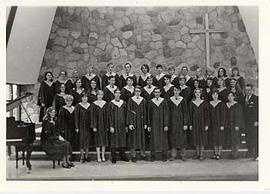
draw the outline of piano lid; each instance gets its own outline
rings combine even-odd
[[[17,98],[13,100],[9,100],[11,101],[7,102],[6,107],[6,112],[8,112],[14,109],[15,108],[16,108],[21,105],[22,105],[21,102],[22,100],[28,97],[34,95],[31,93],[26,93],[26,94]]]

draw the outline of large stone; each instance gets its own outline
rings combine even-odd
[[[103,52],[100,48],[96,48],[94,51],[93,55],[96,56],[98,56],[102,54]]]
[[[66,64],[67,67],[72,69],[76,68],[77,64],[77,62],[70,62]]]
[[[129,18],[127,16],[123,16],[125,17],[122,17],[122,19],[125,25],[130,25],[130,23],[131,23]]]
[[[113,46],[121,48],[123,47],[122,44],[117,37],[115,38],[111,38],[111,42]]]
[[[171,48],[168,46],[164,46],[163,49],[163,56],[166,58],[170,58],[171,56]]]
[[[194,57],[198,57],[202,55],[202,51],[200,49],[196,48],[193,50],[192,56]]]
[[[107,42],[103,42],[98,44],[97,43],[96,47],[101,49],[104,50],[105,49],[107,44],[105,43]]]
[[[132,31],[125,31],[127,32],[123,32],[122,36],[124,37],[122,38],[129,39],[131,36],[132,38],[133,32]]]
[[[136,50],[136,46],[133,44],[132,44],[128,46],[127,49],[129,51],[135,51]]]
[[[80,37],[81,33],[80,31],[72,31],[71,33],[72,34],[70,35],[76,39]]]
[[[57,25],[53,23],[51,28],[51,32],[56,32],[56,31],[58,27]]]
[[[128,54],[125,49],[119,49],[120,55],[123,56],[128,56]]]
[[[70,45],[65,48],[65,52],[70,53],[72,52],[72,47]]]
[[[92,37],[91,36],[88,40],[88,44],[94,46],[96,45],[97,41],[98,40]]]
[[[185,43],[182,41],[177,41],[175,46],[181,48],[186,48],[187,47],[186,43]]]
[[[112,51],[113,47],[113,45],[111,44],[107,44],[105,51],[108,53],[110,53]]]
[[[162,12],[161,15],[161,17],[165,23],[169,23],[173,18],[171,14],[168,12]]]
[[[182,56],[182,55],[186,49],[180,48],[173,48],[175,49],[171,49],[171,55],[174,56]]]
[[[112,57],[110,53],[106,52],[104,53],[103,54],[99,56],[98,61],[101,62],[108,62],[112,60]]]
[[[240,32],[246,32],[246,28],[244,24],[243,20],[239,20],[238,23],[238,28]]]
[[[123,21],[120,19],[115,19],[113,22],[114,27],[118,29],[120,29],[125,25]]]
[[[168,42],[168,46],[171,48],[175,48],[176,46],[175,40],[169,40]]]
[[[90,32],[89,34],[89,38],[93,38],[98,39],[98,34],[95,32]]]
[[[69,56],[69,59],[67,60],[72,61],[78,61],[80,58],[80,54],[75,53],[71,53]]]
[[[195,48],[196,46],[197,45],[193,42],[189,42],[187,45],[187,48]]]
[[[198,42],[196,41],[200,40],[200,35],[196,34],[198,35],[194,35],[192,38],[192,42]]]
[[[183,35],[188,33],[189,32],[189,28],[187,26],[183,26],[180,31],[180,34]]]
[[[138,21],[143,24],[146,24],[151,23],[151,18],[147,15],[139,15],[138,17]]]
[[[181,40],[181,36],[182,37],[180,33],[181,32],[176,31],[175,33],[174,31],[174,40],[176,41]]]
[[[123,28],[122,26],[120,30],[124,32],[129,31],[133,31],[134,29],[134,25],[132,24],[127,24],[123,26]]]
[[[84,52],[83,48],[79,47],[74,47],[73,50],[74,53],[83,54]]]
[[[116,47],[115,46],[112,50],[111,56],[112,54],[112,59],[118,59],[120,56],[119,49]]]
[[[144,54],[139,50],[136,49],[135,52],[135,57],[138,58],[144,58]]]
[[[147,15],[151,17],[156,17],[160,14],[156,11],[152,11],[150,10],[146,12]]]
[[[67,44],[67,39],[65,38],[60,37],[56,37],[54,41],[54,44],[60,46],[65,47]]]
[[[87,42],[89,38],[86,36],[80,36],[77,40],[81,43],[86,43]]]
[[[192,40],[190,35],[188,34],[186,34],[182,36],[182,41],[186,43],[190,42]]]
[[[87,48],[88,48],[88,44],[87,43],[84,43],[80,44],[80,47],[84,49]]]
[[[162,40],[162,36],[158,34],[153,34],[152,37],[152,41],[158,41]]]
[[[159,53],[155,50],[151,50],[151,51],[144,54],[146,58],[150,59],[148,60],[153,60],[158,54]]]

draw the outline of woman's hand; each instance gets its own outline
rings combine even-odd
[[[76,130],[75,128],[75,132],[78,133],[79,131],[78,127]]]
[[[206,126],[205,127],[205,131],[208,131],[208,128],[210,127]]]
[[[222,132],[224,130],[224,126],[221,126],[220,129]]]
[[[148,132],[151,132],[151,127],[149,127],[147,128]]]
[[[97,128],[93,128],[93,132],[97,132]]]
[[[59,140],[61,141],[65,141],[65,139],[61,136],[59,134]]]
[[[114,128],[112,127],[110,127],[110,132],[113,133],[114,133]]]
[[[134,125],[129,125],[129,129],[132,130],[134,129]]]
[[[168,131],[168,127],[166,125],[164,128],[165,133],[166,132]]]
[[[189,126],[189,130],[192,130],[192,126]]]
[[[235,126],[235,131],[239,131],[239,127],[237,126]]]
[[[184,125],[183,128],[185,131],[189,128],[188,127],[187,125]]]

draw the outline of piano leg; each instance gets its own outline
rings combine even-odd
[[[29,170],[31,170],[32,165],[31,165],[30,161],[31,157],[32,147],[30,144],[28,147],[27,145],[26,152],[27,152],[26,159],[26,165]]]
[[[16,160],[16,170],[18,167],[18,159],[19,161],[18,156],[18,148],[19,147],[15,146],[16,154],[15,158]]]
[[[22,163],[24,166],[25,162],[25,150],[22,151],[22,155],[23,159],[22,157],[23,161]]]

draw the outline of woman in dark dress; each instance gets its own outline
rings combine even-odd
[[[206,80],[205,79],[201,68],[198,68],[196,71],[196,75],[195,76],[196,78],[194,79],[198,80],[199,84],[199,87],[203,89],[206,87]]]
[[[146,86],[147,84],[147,79],[149,76],[154,77],[149,73],[150,69],[149,66],[147,64],[143,64],[141,67],[142,75],[140,75],[138,81],[138,85],[142,88]]]
[[[82,86],[82,83],[80,79],[77,79],[74,83],[75,87],[73,89],[73,105],[75,106],[80,102],[82,101],[82,96],[85,92],[85,90]]]
[[[53,81],[53,77],[52,72],[49,71],[45,73],[45,77],[44,81],[42,81],[39,89],[38,96],[38,103],[37,103],[40,107],[39,121],[42,122],[43,120],[44,114],[45,116],[46,109],[52,106],[55,94],[55,84]]]
[[[119,88],[115,85],[116,78],[113,76],[112,76],[108,78],[109,83],[110,84],[106,86],[103,91],[104,91],[104,95],[103,99],[107,102],[109,102],[114,99],[114,91]]]
[[[218,81],[219,78],[222,78],[224,81],[225,87],[229,88],[228,87],[230,86],[230,80],[227,75],[226,70],[226,69],[222,67],[218,69],[218,73],[217,77],[214,77],[213,82],[214,86],[217,88],[219,86]]]
[[[67,168],[74,167],[74,164],[70,162],[70,157],[72,153],[72,149],[70,143],[63,138],[60,134],[60,132],[56,125],[55,117],[56,113],[53,107],[49,107],[46,112],[46,114],[43,120],[42,126],[41,139],[41,144],[42,148],[49,157],[54,160],[62,160],[62,166],[63,168]]]
[[[240,142],[241,136],[241,129],[243,129],[243,123],[244,125],[243,117],[243,113],[241,105],[237,102],[235,100],[235,94],[231,92],[228,95],[228,101],[226,104],[226,113],[225,130],[227,134],[227,143],[231,146],[232,150],[232,159],[236,159],[238,156],[238,152],[241,141]]]
[[[93,72],[93,67],[92,65],[88,65],[87,71],[88,71],[86,75],[84,75],[81,79],[82,83],[82,87],[86,90],[84,91],[89,91],[91,88],[91,81],[94,80],[95,80],[97,89],[100,89],[100,81],[99,77],[95,74]]]
[[[172,95],[173,97],[174,90],[174,86],[175,85],[171,84],[170,80],[171,82],[171,77],[170,75],[166,75],[165,74],[164,79],[165,84],[161,90],[161,97],[165,98],[166,100],[170,98]]]
[[[104,90],[105,87],[109,85],[109,77],[111,77],[111,76],[115,77],[115,85],[118,87],[120,87],[120,80],[119,75],[114,72],[114,67],[113,63],[109,63],[108,65],[107,63],[107,71],[102,78],[102,89]]]
[[[107,129],[109,128],[108,119],[108,104],[103,99],[104,92],[102,90],[98,90],[97,93],[97,100],[93,102],[92,107],[93,105],[92,112],[92,117],[91,128],[93,129],[94,135],[94,143],[96,148],[97,156],[97,161],[100,162],[104,162],[106,161],[105,156],[105,147],[108,146],[108,142]],[[101,158],[100,156],[100,147],[102,148]]]
[[[97,84],[95,80],[91,80],[90,85],[90,87],[88,91],[87,92],[88,98],[88,102],[91,103],[92,103],[97,100],[97,90],[98,92]]]
[[[151,77],[147,77],[146,81],[147,83],[147,85],[142,88],[142,90],[141,94],[144,99],[146,99],[147,103],[149,101],[153,98],[154,98],[154,89],[156,88],[153,84],[153,77],[149,76]]]
[[[236,80],[237,84],[237,85],[241,90],[243,92],[245,88],[245,79],[241,76],[240,76],[239,72],[239,68],[237,67],[233,67],[232,69],[232,73],[231,78],[234,78]]]
[[[202,160],[204,159],[203,154],[204,150],[204,146],[208,145],[208,137],[209,117],[209,106],[207,101],[201,99],[202,89],[198,88],[194,90],[195,99],[190,102],[190,112],[189,110],[190,116],[190,125],[189,129],[191,130],[191,135],[192,139],[191,142],[193,146],[196,146],[196,158]]]
[[[62,106],[59,111],[57,122],[58,122],[59,129],[61,133],[62,136],[68,141],[69,141],[72,146],[73,151],[74,150],[77,149],[77,143],[78,141],[77,136],[75,132],[75,125],[74,106],[72,106],[73,100],[73,96],[69,95],[66,95],[65,97],[65,101],[66,105]]]
[[[221,156],[222,147],[225,143],[224,130],[225,122],[226,110],[225,103],[218,99],[218,95],[219,95],[217,90],[213,90],[211,93],[212,95],[212,99],[214,99],[209,102],[209,109],[210,121],[209,132],[210,138],[209,136],[210,144],[214,146],[214,154],[212,158],[212,159],[216,159],[219,160]]]
[[[180,76],[179,78],[179,82],[180,88],[181,89],[180,96],[182,96],[186,101],[188,104],[192,99],[193,95],[190,87],[186,85],[186,80],[184,76]],[[192,82],[193,84],[193,81]]]
[[[223,78],[219,77],[221,78],[216,79],[218,80],[217,82],[218,86],[217,89],[219,93],[219,100],[223,101],[225,104],[228,100],[228,98],[227,98],[229,91],[227,87],[225,86],[225,82]]]
[[[215,88],[213,84],[213,79],[211,78],[207,78],[206,82],[206,86],[204,90],[204,94],[205,100],[207,100],[209,102],[213,100],[212,97],[212,93],[214,89],[215,91]]]
[[[65,86],[65,93],[68,94],[72,94],[72,88],[74,87],[72,81],[69,79],[67,79],[67,75],[66,71],[61,71],[59,75],[58,81],[57,79],[55,82],[56,92],[57,94],[61,92],[61,85],[64,84]]]
[[[92,131],[90,128],[91,122],[91,108],[90,103],[87,102],[88,98],[87,94],[84,94],[82,97],[82,102],[78,103],[75,108],[75,122],[76,132],[79,133],[79,145],[81,154],[80,158],[80,162],[83,163],[86,161],[90,161],[90,159],[88,157],[88,152],[90,145],[91,138],[93,137],[92,135]],[[84,153],[85,151],[85,155],[84,157]]]
[[[132,74],[131,71],[132,66],[131,62],[127,62],[127,64],[126,62],[124,66],[125,72],[126,73],[123,73],[120,77],[120,90],[125,86],[127,85],[126,81],[127,77],[131,77],[133,80],[133,86],[135,87],[137,84],[137,79],[136,75]]]
[[[235,78],[231,78],[230,81],[229,93],[230,92],[231,92],[235,94],[235,101],[236,101],[241,104],[242,107],[244,107],[245,103],[244,95],[240,87],[238,86],[237,81]]]
[[[132,77],[127,77],[126,80],[127,85],[122,88],[121,93],[121,99],[125,101],[127,103],[130,98],[134,95],[134,90],[133,81]]]
[[[53,105],[53,106],[55,109],[57,113],[58,115],[59,113],[60,108],[66,104],[65,101],[65,97],[67,94],[65,92],[65,85],[63,84],[61,84],[60,91],[60,93],[56,94],[54,98]]]

